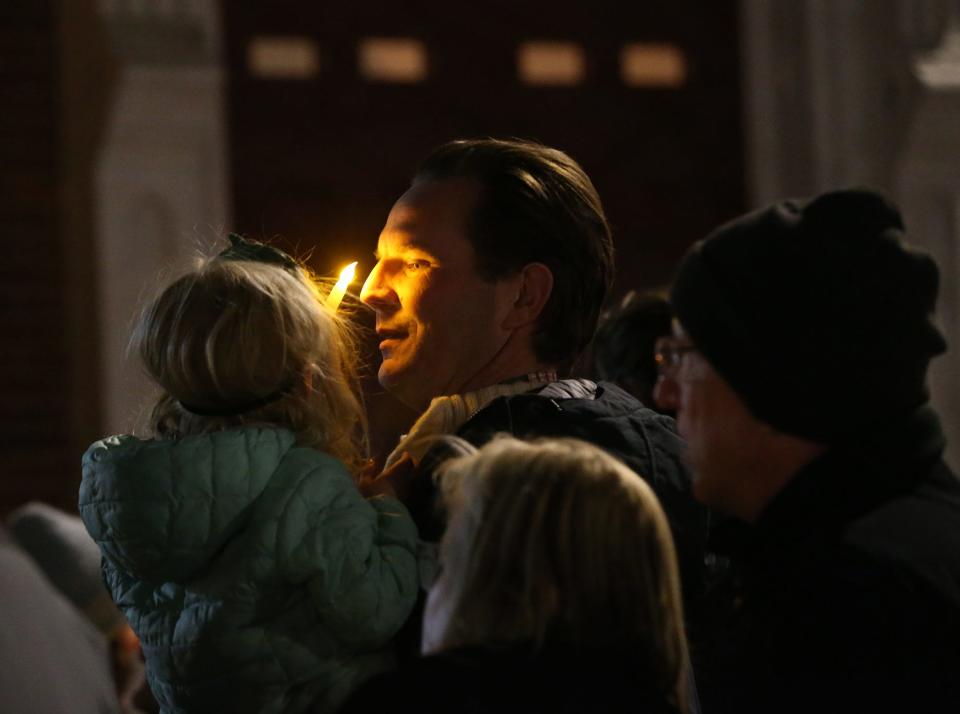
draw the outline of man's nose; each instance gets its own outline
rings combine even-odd
[[[399,302],[397,295],[389,285],[380,262],[377,262],[363,284],[360,294],[360,299],[363,303],[377,311],[397,306]]]
[[[659,409],[669,411],[677,411],[679,407],[679,385],[674,377],[664,374],[660,374],[657,379],[654,386],[653,395],[654,403]]]

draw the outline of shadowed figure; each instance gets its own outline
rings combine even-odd
[[[645,405],[672,416],[672,412],[656,403],[654,393],[658,372],[655,357],[655,347],[657,339],[670,334],[672,327],[672,309],[666,296],[659,293],[638,293],[631,291],[626,295],[618,306],[604,313],[591,347],[592,371],[599,379],[615,383],[630,393]]]
[[[697,498],[745,523],[740,537],[728,540],[733,578],[724,595],[734,604],[721,634],[702,658],[698,678],[706,712],[830,711],[939,712],[954,708],[960,697],[960,483],[942,458],[945,442],[938,418],[928,403],[927,367],[947,346],[933,319],[939,275],[932,257],[905,243],[905,230],[897,208],[872,190],[845,190],[802,201],[785,201],[732,221],[692,247],[682,262],[671,295],[677,318],[673,337],[660,350],[664,367],[657,396],[676,409],[679,431],[688,441]]]

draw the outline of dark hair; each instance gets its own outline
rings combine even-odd
[[[592,352],[594,372],[600,379],[616,383],[637,397],[643,404],[652,408],[654,404],[653,393],[658,374],[654,356],[656,338],[670,334],[672,327],[672,308],[665,294],[654,292],[636,293],[631,290],[617,307],[603,314],[594,340]]]
[[[465,178],[479,181],[481,192],[467,231],[475,252],[478,272],[486,280],[495,281],[537,261],[547,266],[554,276],[553,290],[540,317],[533,344],[538,359],[550,364],[569,366],[590,341],[613,280],[614,262],[610,229],[595,187],[579,165],[564,152],[530,141],[489,139],[454,140],[435,149],[418,168],[413,181]]]

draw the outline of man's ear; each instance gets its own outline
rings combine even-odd
[[[551,295],[554,281],[552,271],[545,265],[541,263],[531,263],[522,268],[516,279],[517,287],[516,295],[510,310],[501,327],[507,329],[512,329],[524,326],[535,322],[539,317]]]

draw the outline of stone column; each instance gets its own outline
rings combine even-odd
[[[100,6],[120,67],[115,99],[97,172],[99,307],[102,341],[101,359],[105,430],[112,433],[132,430],[149,405],[151,393],[135,355],[125,354],[131,327],[140,308],[171,275],[184,268],[195,255],[205,250],[229,228],[227,149],[225,119],[225,73],[220,61],[220,27],[216,0],[101,0]]]
[[[918,86],[911,70],[914,51],[937,41],[936,32],[930,28],[942,14],[943,0],[799,0],[788,2],[773,0],[741,0],[741,24],[745,130],[750,204],[759,206],[787,196],[803,196],[843,186],[863,184],[893,190],[895,164],[914,105]]]
[[[948,461],[960,467],[960,291],[955,287],[960,276],[960,110],[960,43],[957,32],[960,10],[959,0],[795,0],[741,0],[741,29],[749,203],[757,207],[784,197],[808,195],[857,184],[875,187],[891,195],[902,207],[910,240],[932,251],[942,270],[939,319],[952,346],[948,354],[936,360],[931,371],[932,400],[943,419],[949,442]]]

